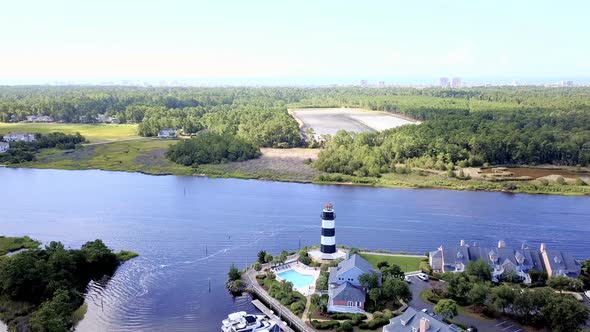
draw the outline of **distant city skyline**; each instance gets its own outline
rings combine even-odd
[[[369,85],[437,85],[440,77],[460,77],[463,84],[509,84],[514,81],[532,84],[549,84],[567,80],[581,85],[590,83],[590,46],[584,42],[590,34],[590,26],[586,24],[586,13],[590,11],[590,3],[580,0],[557,3],[550,1],[424,1],[420,2],[400,1],[305,1],[281,3],[270,1],[191,1],[187,0],[123,1],[106,0],[99,2],[64,0],[49,2],[38,0],[6,2],[0,14],[0,28],[3,33],[0,54],[0,84],[54,84],[60,82],[84,84],[120,83],[124,81],[157,85],[163,81],[176,81],[191,85],[358,85],[362,79]]]

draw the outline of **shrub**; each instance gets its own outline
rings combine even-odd
[[[376,329],[385,325],[389,324],[389,319],[382,317],[380,318],[375,318],[372,320],[367,322],[363,322],[358,325],[362,329],[372,329],[370,330]]]
[[[565,179],[561,176],[560,176],[556,178],[556,183],[560,185],[564,185],[566,184]]]
[[[575,184],[578,186],[584,186],[588,184],[583,180],[581,178],[577,178],[575,181]]]
[[[340,327],[340,322],[334,320],[324,321],[312,320],[312,326],[317,329],[322,330],[330,330],[335,329]]]
[[[355,329],[354,328],[351,322],[347,321],[344,321],[337,330],[339,332],[351,332]]]
[[[302,302],[295,302],[291,304],[290,308],[293,313],[297,315],[300,315],[305,309],[305,304]]]

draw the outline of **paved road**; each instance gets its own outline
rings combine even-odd
[[[466,314],[460,314],[453,319],[467,326],[476,326],[480,332],[494,332],[498,331],[507,332],[522,332],[523,330],[521,326],[514,322],[501,319],[487,319],[479,318]],[[438,281],[430,281],[426,282],[421,280],[414,276],[409,277],[412,282],[410,286],[413,298],[409,305],[418,310],[427,309],[430,314],[433,314],[433,305],[422,300],[419,295],[425,289],[433,287]]]

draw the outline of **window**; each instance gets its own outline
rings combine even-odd
[[[353,305],[353,301],[348,301],[347,304],[347,306],[352,307]]]

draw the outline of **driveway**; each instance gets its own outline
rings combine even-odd
[[[476,317],[465,313],[458,313],[460,314],[452,319],[468,326],[476,326],[480,332],[495,332],[499,331],[508,332],[520,332],[525,331],[515,322],[502,319],[488,319]],[[411,283],[410,288],[412,292],[412,301],[408,304],[418,310],[427,309],[429,314],[433,314],[434,305],[424,301],[420,297],[421,292],[428,288],[432,288],[439,281],[423,281],[414,276],[410,276]]]

